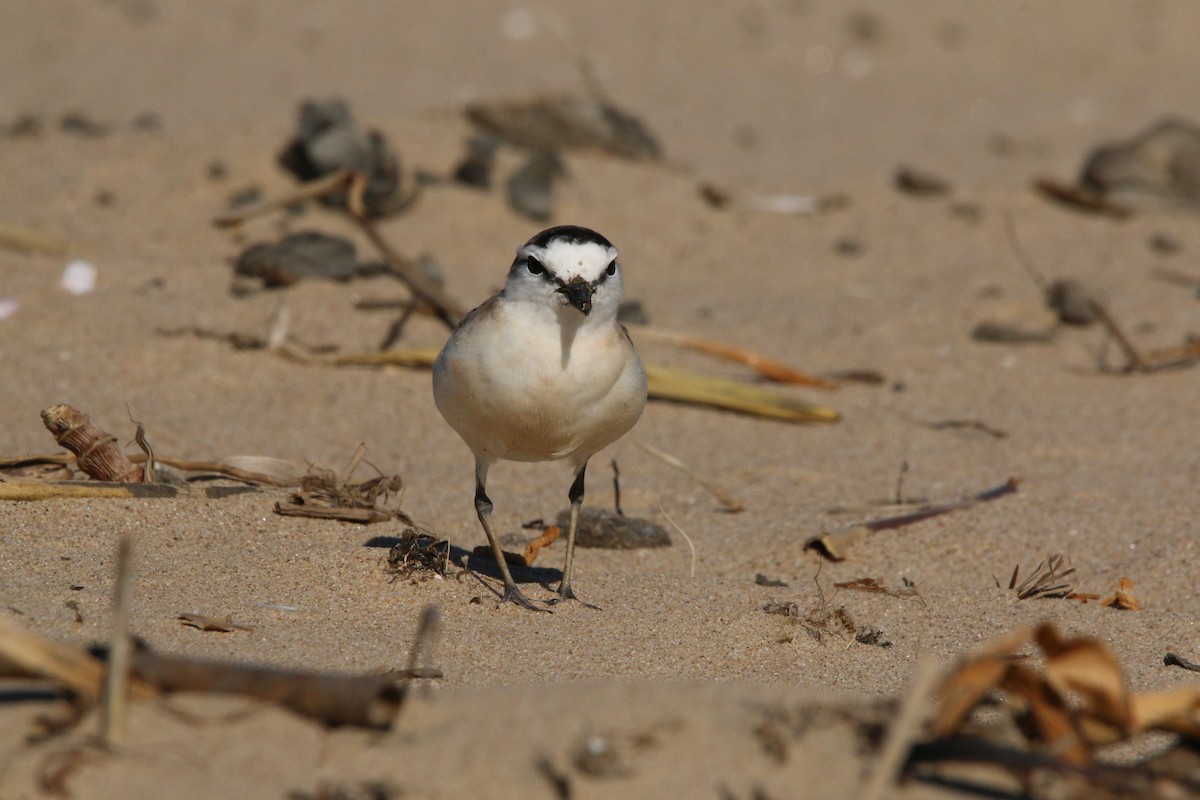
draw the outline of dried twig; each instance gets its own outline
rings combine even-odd
[[[690,537],[665,511],[661,505],[659,505],[659,511],[667,521],[685,540],[689,547],[691,556],[690,577],[694,580],[696,567],[696,550],[693,542]]]
[[[118,545],[114,609],[101,717],[101,742],[107,750],[118,750],[123,746],[129,696],[128,691],[132,643],[128,629],[133,577],[133,540],[127,535],[122,537]]]
[[[260,202],[237,211],[221,215],[211,220],[215,226],[221,228],[235,227],[251,219],[309,200],[317,199],[334,192],[344,190],[349,183],[352,172],[343,170],[321,178],[306,182],[274,198]]]
[[[1148,365],[1121,328],[1107,310],[1105,306],[1097,301],[1091,300],[1090,305],[1096,318],[1117,343],[1127,360],[1124,372],[1142,372],[1147,371]]]
[[[809,540],[805,548],[814,549],[834,561],[845,560],[853,545],[879,531],[904,527],[933,517],[968,508],[983,502],[988,502],[1016,492],[1019,481],[1015,478],[1011,478],[1005,483],[979,493],[969,499],[953,503],[923,506],[910,513],[873,520],[856,525],[847,526]]]
[[[890,727],[869,781],[858,796],[862,800],[880,800],[893,788],[905,765],[912,747],[921,734],[921,728],[930,707],[933,694],[936,688],[939,671],[936,660],[927,655],[920,662],[896,718]]]
[[[630,440],[641,450],[685,474],[707,491],[722,504],[723,510],[732,513],[737,513],[744,510],[744,505],[726,493],[714,483],[700,476],[677,457],[671,455],[636,438]]]
[[[614,511],[619,516],[624,516],[621,504],[621,496],[620,473],[618,463],[616,459],[611,459],[611,466],[613,473],[614,505]]]
[[[1177,666],[1190,671],[1200,672],[1200,664],[1195,663],[1185,659],[1173,653],[1167,653],[1163,659],[1164,665],[1171,666]]]

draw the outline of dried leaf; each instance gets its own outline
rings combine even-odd
[[[837,529],[809,542],[807,546],[820,549],[826,557],[834,561],[841,561],[848,557],[850,550],[857,544],[873,535],[874,531],[866,525],[855,525]]]
[[[1065,641],[1052,626],[1041,626],[1036,633],[1036,641],[1048,658],[1045,670],[1046,681],[1062,696],[1072,691],[1083,694],[1087,716],[1115,729],[1112,738],[1124,738],[1131,733],[1131,719],[1124,677],[1114,654],[1107,646],[1097,640],[1080,638]]]
[[[947,736],[957,731],[973,709],[1001,685],[1015,655],[1033,635],[1032,629],[1022,629],[988,642],[974,654],[964,658],[942,685],[939,691],[938,709],[931,726],[937,736]]]
[[[698,405],[709,406],[759,416],[794,422],[837,422],[841,417],[836,410],[804,401],[767,388],[721,377],[654,365],[645,365],[651,397]]]

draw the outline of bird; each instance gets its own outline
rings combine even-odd
[[[568,491],[570,511],[564,567],[557,595],[548,606],[572,599],[596,609],[576,596],[572,585],[575,539],[585,491],[585,474],[589,458],[630,431],[642,414],[647,398],[646,373],[629,334],[616,317],[624,289],[617,247],[591,228],[564,224],[543,230],[517,249],[503,288],[468,314],[459,323],[434,362],[433,389],[436,408],[473,453],[475,469],[475,509],[505,583],[499,606],[509,602],[530,610],[547,611],[531,602],[514,582],[490,520],[494,506],[485,489],[490,468],[499,461],[529,462],[566,461],[575,476]]]

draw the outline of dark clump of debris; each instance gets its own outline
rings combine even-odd
[[[534,152],[518,170],[510,176],[506,184],[508,202],[512,208],[530,219],[542,221],[549,219],[553,211],[554,193],[553,189],[555,180],[565,174],[565,167],[559,154],[553,150],[539,151]]]
[[[575,543],[580,547],[604,549],[636,549],[670,547],[671,541],[668,532],[661,526],[649,520],[622,516],[604,509],[592,508],[583,508],[580,513]],[[570,510],[562,510],[555,521],[565,531],[569,524]]]
[[[934,175],[908,167],[900,167],[894,175],[894,184],[897,190],[909,195],[921,197],[932,197],[945,195],[951,192],[951,187],[948,182]]]
[[[401,534],[397,543],[391,547],[387,560],[388,570],[394,574],[395,579],[412,578],[425,579],[432,575],[445,576],[449,557],[449,543],[429,532],[408,526]]]
[[[1130,140],[1097,148],[1086,160],[1079,182],[1081,187],[1103,195],[1142,195],[1180,205],[1200,205],[1200,128],[1181,119],[1164,119]]]
[[[339,281],[348,281],[356,277],[367,277],[381,274],[387,270],[382,262],[358,262],[355,245],[348,240],[313,231],[305,231],[287,235],[278,242],[255,244],[243,251],[236,260],[234,270],[237,276],[261,281],[265,288],[289,287],[304,279],[317,278]]]
[[[400,211],[415,198],[415,186],[408,186],[398,155],[380,131],[361,129],[354,120],[348,105],[341,99],[332,99],[324,102],[308,100],[301,107],[295,136],[279,155],[279,164],[302,181],[312,181],[345,170],[361,174],[365,180],[362,196],[364,211],[368,217],[377,217]],[[344,191],[327,194],[322,201],[329,205],[346,208],[350,196]]]
[[[537,98],[530,100],[472,104],[466,107],[467,118],[478,127],[516,146],[541,151],[564,149],[595,149],[624,158],[657,160],[662,158],[662,146],[639,118],[617,107],[606,99],[592,93],[587,95],[573,95]]]
[[[1035,188],[1052,199],[1078,209],[1120,217],[1128,216],[1136,207],[1170,206],[1194,209],[1200,208],[1200,128],[1182,119],[1166,117],[1129,140],[1097,147],[1087,157],[1075,186],[1044,178],[1035,181]]]
[[[637,117],[615,106],[593,86],[588,93],[521,100],[470,104],[465,110],[466,116],[482,132],[468,141],[468,153],[453,172],[453,181],[481,189],[490,188],[497,150],[503,143],[527,152],[524,162],[506,181],[507,200],[514,210],[530,219],[545,220],[552,216],[555,183],[567,173],[561,154],[567,150],[588,149],[627,159],[661,160],[663,151],[657,140]]]
[[[501,139],[493,134],[485,133],[471,138],[468,142],[468,153],[456,168],[453,174],[453,180],[464,185],[486,190],[490,188],[492,183],[492,174],[495,164],[496,152],[502,143]]]

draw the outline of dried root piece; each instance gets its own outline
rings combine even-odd
[[[139,483],[143,481],[143,470],[124,455],[117,443],[117,439],[94,425],[88,415],[68,405],[62,404],[44,409],[41,414],[45,426],[54,436],[59,445],[66,448],[76,455],[79,468],[91,478],[98,480],[122,483]]]

